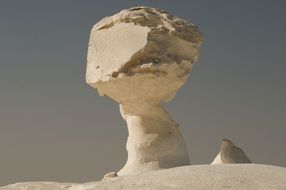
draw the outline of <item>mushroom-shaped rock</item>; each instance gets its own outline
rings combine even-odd
[[[211,164],[222,164],[233,163],[231,164],[238,163],[251,163],[251,161],[250,160],[242,149],[234,145],[234,144],[231,140],[227,139],[223,139],[223,140],[220,151],[214,160]]]
[[[120,111],[122,116],[127,123],[129,134],[126,147],[127,147],[128,157],[126,164],[118,173],[118,175],[135,174],[144,171],[187,165],[189,164],[189,159],[185,144],[178,126],[161,106],[161,102],[171,100],[175,95],[177,90],[183,85],[187,78],[195,61],[197,60],[199,47],[202,41],[202,36],[197,27],[164,11],[158,9],[145,7],[137,7],[124,10],[113,16],[104,18],[95,25],[92,29],[89,42],[86,75],[86,80],[89,85],[97,89],[100,95],[106,95],[120,104]]]

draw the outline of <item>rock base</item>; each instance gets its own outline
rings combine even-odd
[[[49,182],[41,182],[21,183],[0,187],[0,190],[97,190],[110,189],[115,190],[119,189],[130,190],[144,190],[142,189],[155,190],[161,189],[168,190],[199,190],[203,189],[216,190],[221,190],[225,189],[238,190],[282,190],[286,190],[286,168],[267,165],[251,164],[224,164],[220,165],[196,165],[180,167],[149,172],[138,175],[111,178],[100,182],[92,182],[81,184],[55,183]]]

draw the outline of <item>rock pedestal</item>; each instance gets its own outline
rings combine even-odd
[[[202,35],[195,26],[164,11],[152,8],[144,7],[137,7],[122,11],[115,15],[103,19],[93,27],[89,41],[87,71],[86,72],[86,80],[89,85],[97,89],[100,95],[106,95],[119,103],[121,115],[127,123],[129,135],[127,143],[128,159],[125,165],[118,173],[118,175],[135,174],[143,171],[187,165],[189,164],[189,159],[185,144],[179,129],[179,125],[173,121],[169,114],[162,108],[161,103],[171,100],[175,95],[177,90],[184,84],[192,68],[193,64],[198,59],[198,50],[202,40]]]

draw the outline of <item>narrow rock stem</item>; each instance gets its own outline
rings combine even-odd
[[[186,146],[179,128],[178,124],[174,122],[166,111],[162,107],[159,103],[141,102],[136,103],[120,104],[120,113],[127,123],[129,135],[126,146],[128,154],[128,158],[124,167],[120,170],[118,174],[121,175],[141,173],[142,171],[155,170],[161,168],[168,168],[186,165],[190,164]]]

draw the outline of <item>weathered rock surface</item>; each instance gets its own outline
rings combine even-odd
[[[286,168],[267,165],[249,164],[222,164],[220,165],[197,165],[180,167],[149,172],[134,176],[123,176],[102,181],[103,182],[93,182],[82,184],[72,184],[50,183],[33,182],[29,183],[22,183],[0,187],[0,190],[110,190],[117,190],[121,189],[128,190],[162,190],[160,189],[169,190],[221,190],[225,189],[236,190],[286,190]]]
[[[177,90],[183,85],[189,74],[192,68],[193,63],[197,60],[199,47],[202,41],[202,36],[197,27],[164,11],[157,9],[145,7],[138,7],[124,10],[113,16],[105,18],[94,26],[91,32],[89,43],[86,76],[86,80],[89,85],[97,89],[100,95],[107,95],[120,104],[120,112],[123,118],[127,123],[129,134],[127,142],[128,159],[125,165],[118,173],[119,176],[130,174],[137,174],[145,171],[182,166],[190,164],[187,150],[178,125],[162,107],[160,103],[163,101],[170,101],[175,95]]]
[[[251,161],[247,156],[245,152],[240,148],[236,146],[235,145],[231,140],[227,139],[223,139],[222,145],[221,146],[220,151],[212,163],[213,164],[220,164],[239,163],[251,163]]]
[[[140,75],[146,73],[156,75],[164,76],[168,74],[176,75],[181,77],[189,73],[192,65],[198,57],[198,49],[202,41],[202,35],[196,26],[184,20],[174,16],[165,11],[153,8],[145,7],[137,7],[124,10],[113,16],[104,18],[93,27],[90,36],[88,52],[88,60],[86,76],[87,83],[98,87],[97,83],[109,81],[115,78],[120,78],[124,76]]]

